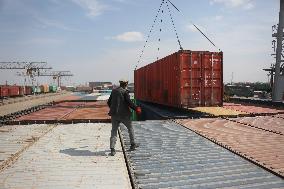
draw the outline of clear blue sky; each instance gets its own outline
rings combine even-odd
[[[56,70],[69,70],[76,75],[72,79],[64,80],[66,85],[73,84],[84,84],[90,81],[109,81],[116,82],[120,78],[127,78],[133,82],[133,71],[153,20],[161,1],[157,0],[0,0],[0,61],[46,61]],[[224,53],[224,81],[229,82],[233,71],[234,75],[233,81],[267,81],[267,75],[262,69],[269,66],[272,61],[271,26],[278,22],[279,0],[171,0],[180,9],[180,13],[170,7],[183,48],[190,50],[205,50],[218,51],[202,35],[195,30],[190,23],[191,20],[204,31]],[[142,66],[154,61],[158,57],[162,57],[179,49],[166,7],[164,5],[164,12],[161,16],[163,23],[158,22],[147,46],[142,61],[138,67]],[[9,84],[21,83],[21,78],[15,76],[15,71],[0,70],[0,85],[8,80]],[[52,79],[41,79],[40,82],[50,82]],[[158,32],[160,27],[163,32]],[[158,38],[162,39],[158,43]],[[160,51],[156,50],[160,46]]]

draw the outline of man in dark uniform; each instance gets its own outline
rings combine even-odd
[[[128,84],[128,80],[122,79],[118,82],[120,83],[120,87],[113,89],[107,103],[110,108],[109,115],[111,116],[112,128],[111,132],[110,143],[111,155],[114,156],[116,152],[115,151],[115,146],[117,138],[117,134],[118,128],[120,123],[122,123],[127,127],[129,135],[131,146],[130,145],[130,150],[135,150],[138,146],[135,142],[134,136],[134,132],[131,121],[131,113],[130,108],[134,110],[139,114],[141,113],[141,108],[137,106],[131,101],[129,96],[129,92],[126,88]]]

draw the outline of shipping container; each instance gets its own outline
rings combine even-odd
[[[67,87],[65,86],[61,86],[57,88],[60,88],[60,90],[67,90]]]
[[[25,87],[21,86],[19,86],[19,96],[24,96],[25,94]]]
[[[57,92],[57,86],[55,85],[50,85],[49,87],[49,91],[53,93]]]
[[[138,100],[160,104],[174,107],[183,108],[203,106],[222,106],[223,102],[223,52],[198,51],[182,50],[177,52],[134,71],[135,91],[135,98]]]
[[[31,95],[32,93],[32,87],[30,86],[25,86],[25,95]]]
[[[20,96],[20,87],[15,85],[16,86],[8,86],[9,92],[9,97],[13,97]]]
[[[9,90],[8,86],[0,86],[0,98],[7,97],[9,96]]]
[[[41,88],[37,86],[33,86],[32,89],[33,94],[36,94],[41,93]]]
[[[40,88],[42,93],[48,93],[49,91],[49,86],[47,85],[41,85]]]

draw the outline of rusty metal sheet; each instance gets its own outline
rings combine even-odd
[[[96,102],[62,102],[57,104],[52,107],[41,110],[21,117],[15,120],[17,121],[32,120],[69,120],[78,119],[83,120],[85,119],[90,120],[88,119],[94,120],[98,119],[99,120],[109,120],[110,118],[108,115],[109,109],[106,102],[104,101],[98,101]]]
[[[188,189],[211,189],[216,188],[231,189],[242,188],[259,189],[284,188],[284,180],[272,174],[219,146],[199,136],[190,130],[170,121],[144,121],[142,122],[133,122],[137,142],[141,145],[134,151],[128,151],[130,143],[128,132],[126,127],[122,126],[121,129],[122,142],[126,155],[126,160],[130,166],[130,169],[133,175],[134,188],[153,189],[163,188]]]
[[[229,119],[231,120],[254,127],[265,130],[280,134],[284,135],[284,121],[283,119],[271,116],[260,116],[256,117],[245,117],[233,118]]]
[[[88,120],[110,120],[110,116],[108,115],[109,109],[110,108],[103,106],[105,107],[95,108],[81,108],[77,109],[73,112],[61,119],[66,120],[74,120],[78,119],[83,120],[83,119]]]
[[[94,107],[107,106],[107,105],[106,101],[68,101],[64,102],[60,102],[54,105],[56,106],[53,107],[75,107],[73,108],[80,107]]]
[[[58,107],[56,108],[46,108],[21,117],[17,118],[16,121],[31,120],[57,120],[65,116],[75,110],[75,108],[70,108]]]
[[[82,96],[72,95],[65,97],[59,99],[58,101],[62,101],[73,100],[80,100],[78,99],[82,98]]]
[[[238,111],[245,112],[252,114],[275,114],[279,113],[284,112],[284,110],[283,109],[279,109],[267,107],[264,107],[252,105],[246,105],[230,103],[224,103],[223,107],[229,109]]]
[[[251,127],[238,123],[223,119],[210,119],[179,120],[178,121],[179,123],[200,134],[207,138],[220,144],[224,147],[231,150],[252,161],[276,173],[276,174],[284,176],[284,136]]]
[[[210,114],[216,116],[236,116],[248,114],[246,113],[235,110],[232,110],[221,107],[197,107],[195,108],[190,108],[190,110],[192,110],[205,113]]]

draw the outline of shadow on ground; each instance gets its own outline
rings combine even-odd
[[[111,151],[109,150],[99,151],[93,152],[89,150],[81,150],[74,148],[69,148],[67,149],[61,150],[58,152],[72,156],[108,156],[108,153]]]

